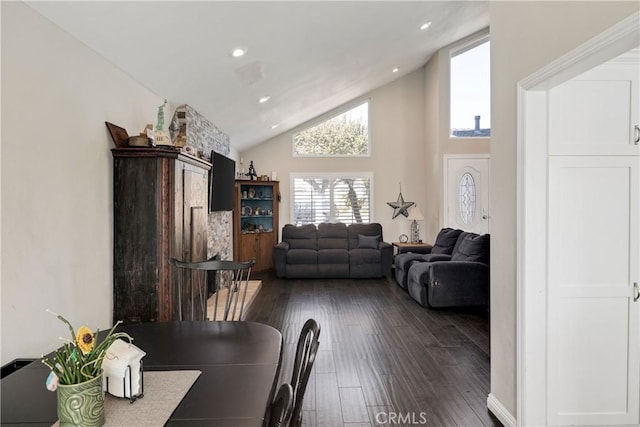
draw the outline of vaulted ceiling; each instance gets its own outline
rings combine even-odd
[[[326,1],[284,2],[206,1],[184,2],[144,1],[66,2],[49,1],[26,3],[152,91],[175,105],[186,103],[197,110],[230,136],[232,146],[240,152],[419,68],[440,48],[488,26],[489,22],[488,1],[419,1],[413,2],[391,1]],[[238,47],[246,49],[246,55],[236,58],[231,52]],[[270,97],[265,103],[257,102],[262,97]],[[420,29],[426,22],[432,22],[428,28]]]

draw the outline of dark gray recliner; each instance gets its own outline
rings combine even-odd
[[[394,262],[395,272],[395,277],[397,282],[403,289],[407,289],[407,278],[408,271],[412,264],[416,262],[425,262],[443,260],[449,260],[453,252],[459,237],[463,232],[462,230],[449,228],[443,228],[438,234],[432,248],[427,254],[409,252],[396,255]]]
[[[410,266],[407,276],[407,289],[412,298],[425,307],[476,306],[489,306],[489,270],[490,238],[489,234],[479,235],[472,233],[460,234],[459,241],[449,261],[415,262]]]

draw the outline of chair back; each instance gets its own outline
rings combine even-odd
[[[294,402],[290,426],[295,427],[300,426],[302,421],[302,406],[305,392],[312,368],[315,361],[319,345],[320,325],[313,319],[308,319],[305,323],[301,331],[297,345],[291,382],[294,394]]]
[[[294,393],[291,384],[284,383],[280,387],[270,407],[268,427],[287,427],[292,415]]]
[[[213,313],[209,320],[242,320],[251,271],[255,263],[255,259],[245,262],[221,260],[214,260],[195,262],[185,262],[172,258],[169,261],[170,265],[183,269],[194,270],[215,271],[221,275],[221,280],[216,280],[216,288],[214,292]],[[203,314],[202,318],[207,320],[207,301],[201,297],[207,293],[205,280],[202,275],[198,281],[201,309]],[[183,320],[181,296],[183,292],[181,275],[178,281],[178,303],[180,307],[180,320]],[[223,304],[219,307],[220,298]],[[220,309],[220,316],[217,314]]]

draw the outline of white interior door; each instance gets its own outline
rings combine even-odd
[[[549,425],[637,425],[640,421],[639,395],[640,377],[639,316],[639,302],[634,302],[634,282],[638,276],[638,239],[639,193],[638,156],[558,156],[549,159],[548,245],[548,414]]]
[[[636,49],[549,90],[548,224],[547,281],[548,299],[548,362],[547,383],[548,421],[550,425],[638,425],[640,421],[640,389],[639,302],[634,302],[634,284],[639,278],[639,222],[640,187],[638,147],[633,130],[637,123],[638,73],[638,56]]]
[[[518,84],[518,198],[517,273],[518,360],[517,423],[524,426],[561,425],[601,426],[608,425],[640,425],[640,312],[635,285],[640,279],[640,230],[638,224],[640,212],[640,159],[638,147],[638,41],[640,12],[634,14],[522,80]],[[636,68],[635,77],[626,71],[629,67]]]
[[[444,192],[445,196],[444,219],[444,226],[482,234],[489,232],[488,191],[489,173],[489,159],[488,155],[476,156],[457,156],[451,155],[444,157]]]

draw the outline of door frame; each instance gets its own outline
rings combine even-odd
[[[488,176],[485,177],[487,184],[487,193],[489,190],[489,186],[491,170],[491,158],[489,153],[479,153],[475,154],[443,154],[443,198],[442,225],[445,226],[445,223],[448,219],[448,190],[449,181],[448,175],[449,171],[448,164],[448,160],[453,159],[468,159],[473,160],[484,159],[488,160]],[[490,215],[488,212],[489,217],[488,221],[490,225]],[[489,194],[487,194],[487,200],[489,200]],[[489,209],[488,203],[485,208]],[[489,224],[486,229],[490,230]]]
[[[547,344],[546,340],[547,320],[546,258],[539,255],[547,253],[547,217],[538,213],[547,211],[547,196],[548,172],[547,167],[548,91],[553,87],[576,76],[637,46],[640,28],[640,13],[636,12],[612,27],[522,80],[517,84],[517,299],[517,425],[545,425],[547,421],[547,383]]]

